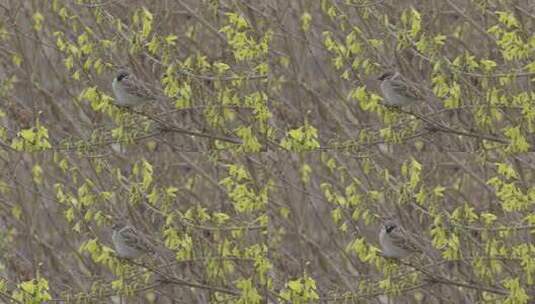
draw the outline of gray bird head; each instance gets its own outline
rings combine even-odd
[[[388,233],[391,233],[397,226],[397,224],[396,223],[392,221],[389,221],[384,224],[385,231]]]
[[[116,78],[118,82],[122,81],[123,79],[128,78],[128,76],[131,74],[126,70],[122,69],[118,71],[117,74]]]
[[[382,81],[386,79],[392,79],[395,74],[392,72],[386,72],[382,74],[378,79],[378,80]]]

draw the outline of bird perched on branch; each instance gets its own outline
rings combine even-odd
[[[116,75],[112,82],[112,87],[115,97],[115,104],[119,106],[129,107],[133,107],[144,104],[150,101],[153,101],[157,99],[156,95],[141,81],[138,79],[131,73],[125,69],[119,69]]]
[[[134,259],[146,253],[154,253],[154,251],[149,243],[139,235],[135,228],[129,225],[125,225],[121,223],[117,223],[112,226],[113,232],[112,237],[112,241],[116,252],[119,257],[123,258]]]
[[[413,103],[417,101],[422,100],[418,91],[406,83],[398,72],[386,72],[377,79],[381,81],[380,88],[384,98],[384,103],[390,106],[404,106]]]
[[[382,248],[383,256],[391,258],[403,258],[415,252],[419,252],[420,250],[410,239],[406,231],[405,232],[399,224],[392,220],[387,220],[381,228],[379,235],[379,242]]]

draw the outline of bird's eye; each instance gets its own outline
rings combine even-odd
[[[397,226],[394,225],[387,225],[386,227],[385,225],[386,232],[389,233]]]
[[[127,78],[128,74],[125,72],[120,73],[117,77],[117,80],[120,81],[121,81],[125,78]]]

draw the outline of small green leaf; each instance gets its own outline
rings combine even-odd
[[[34,26],[33,27],[36,31],[40,31],[42,28],[42,21],[44,20],[44,16],[38,11],[33,14],[32,18],[34,22]]]
[[[301,16],[301,27],[304,32],[306,32],[308,31],[310,27],[310,23],[312,19],[312,17],[308,12],[304,12]]]
[[[178,38],[178,36],[174,35],[169,35],[165,37],[165,40],[168,45],[176,46],[174,45],[176,45],[176,41]]]

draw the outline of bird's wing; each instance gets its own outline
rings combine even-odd
[[[125,242],[131,246],[144,251],[151,251],[151,249],[147,242],[145,241],[139,236],[134,228],[130,226],[126,226],[120,231],[121,235],[125,240]]]
[[[419,99],[421,98],[419,93],[416,89],[411,86],[409,86],[406,82],[399,80],[391,80],[390,82],[391,84],[393,89],[395,90],[400,94],[412,99]]]
[[[151,99],[155,98],[153,92],[148,89],[143,83],[133,76],[129,76],[121,81],[121,82],[125,89],[129,94],[143,98],[151,98]]]
[[[420,250],[415,244],[411,242],[411,240],[406,232],[398,228],[391,232],[390,235],[393,244],[397,246],[406,250],[413,251],[420,251]]]

